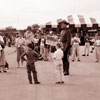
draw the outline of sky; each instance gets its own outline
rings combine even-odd
[[[56,24],[57,19],[62,18],[67,20],[67,16],[72,15],[81,15],[85,16],[89,18],[92,17],[96,18],[99,23],[100,23],[100,0],[0,0],[0,28],[6,28],[4,27],[10,26],[14,27],[18,29],[24,29],[28,26],[34,24],[38,24],[43,25],[48,22],[50,21],[54,24]]]

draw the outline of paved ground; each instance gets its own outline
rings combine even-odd
[[[40,81],[41,81],[41,85],[32,85],[28,84],[27,75],[25,67],[21,68],[16,68],[16,54],[14,54],[7,56],[7,54],[15,50],[13,49],[15,48],[6,48],[6,58],[10,65],[10,70],[9,68],[8,73],[0,73],[0,100],[100,100],[100,62],[98,63],[95,62],[95,58],[94,53],[90,54],[90,56],[88,57],[84,57],[80,56],[81,58],[81,62],[76,62],[78,61],[72,62],[70,64],[70,76],[66,76],[65,79],[65,84],[63,85],[59,85],[55,84],[55,80],[54,65],[52,61],[44,62],[45,61],[40,61],[36,63],[37,68],[38,72],[38,76]],[[80,51],[81,55],[82,55],[84,47],[80,47]]]

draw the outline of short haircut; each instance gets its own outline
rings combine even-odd
[[[34,44],[30,43],[27,45],[27,46],[32,49],[34,49]]]
[[[62,46],[63,45],[59,42],[57,42],[56,45],[58,48],[61,48]]]

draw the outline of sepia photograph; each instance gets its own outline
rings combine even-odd
[[[0,100],[100,100],[100,42],[100,0],[0,0]]]

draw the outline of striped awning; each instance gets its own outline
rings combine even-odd
[[[84,27],[82,28],[89,27],[96,27],[94,28],[99,27],[100,27],[100,23],[98,23],[98,22],[95,18],[91,18],[81,15],[71,15],[67,16],[68,17],[64,20],[68,21],[68,22],[70,25],[78,28],[79,27]],[[40,26],[43,28],[44,28],[48,25],[49,27],[51,24],[51,28],[57,28],[59,23],[64,19],[61,18],[57,19],[56,23],[55,20],[52,24],[52,22],[45,23],[47,24]],[[54,22],[55,22],[55,23],[54,24]]]
[[[68,21],[71,25],[75,25],[75,27],[81,27],[81,25],[77,16],[73,15],[71,15],[67,17]]]
[[[93,27],[93,25],[97,25],[100,26],[100,25],[96,20],[95,18],[89,18],[85,16],[79,15],[71,15],[67,17],[68,21],[71,25],[74,24],[76,28],[77,27],[85,26],[88,27]]]
[[[85,16],[79,15],[78,16],[80,23],[81,24],[85,25],[86,23],[84,17]]]

